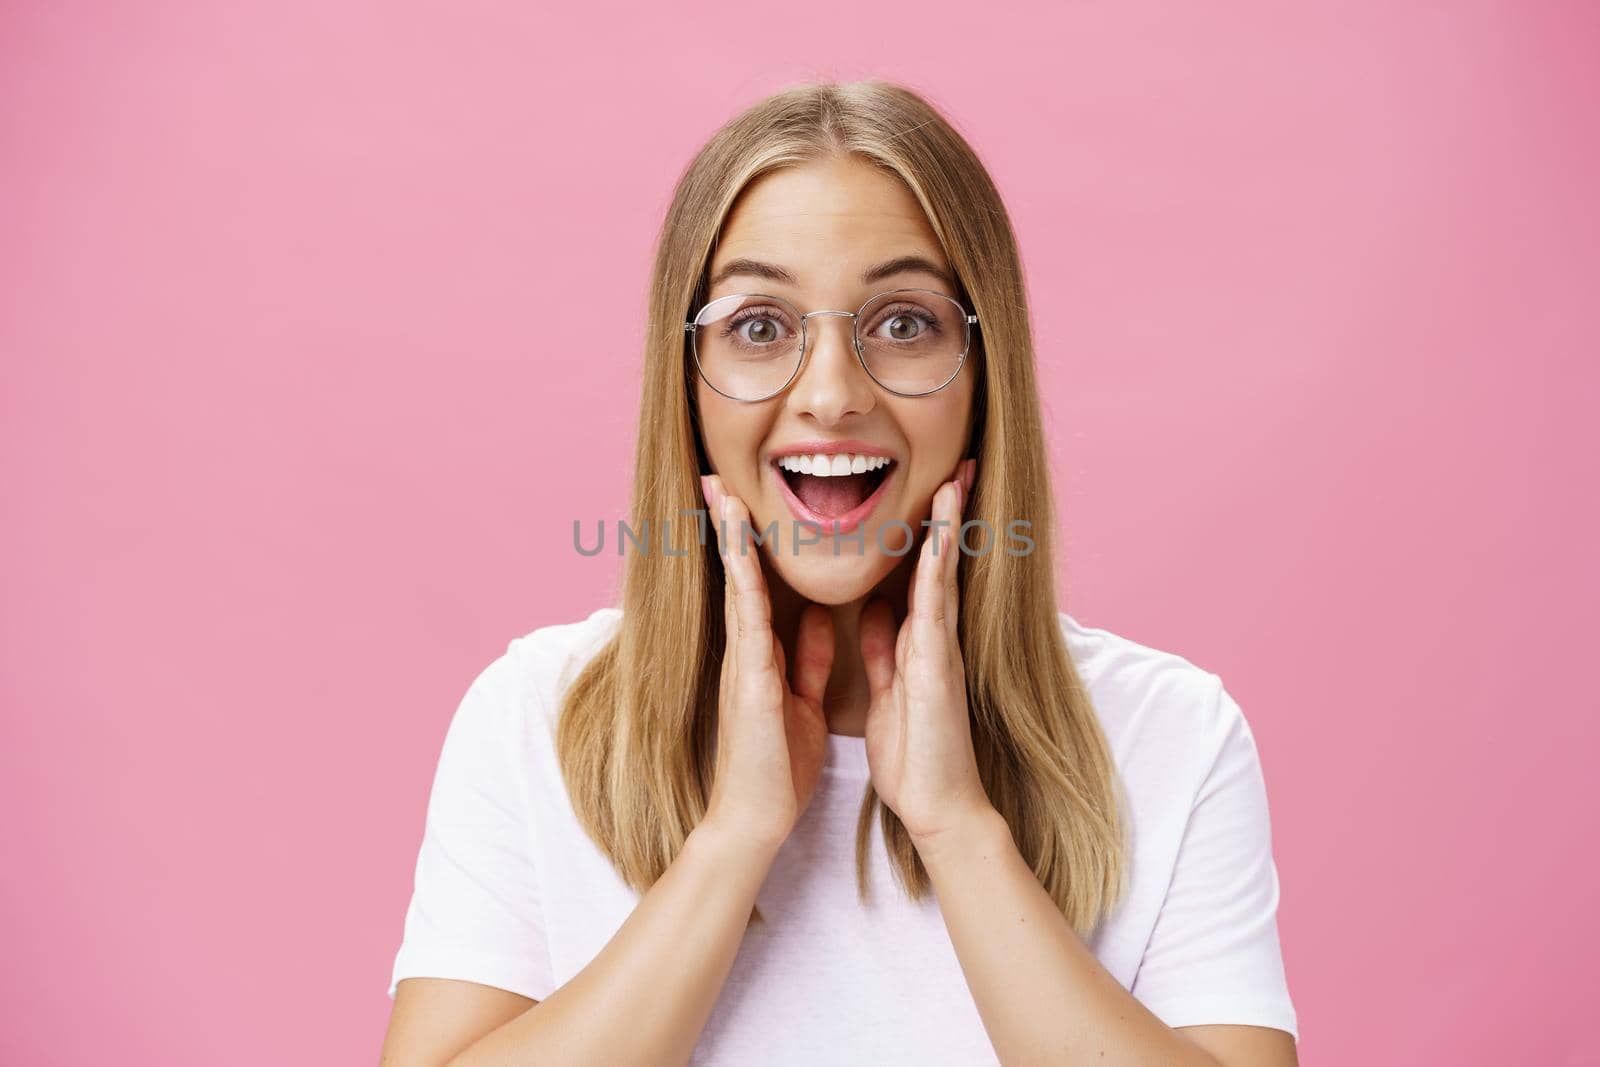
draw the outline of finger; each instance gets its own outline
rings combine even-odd
[[[705,509],[705,517],[708,523],[714,523],[717,511],[716,499],[713,484],[714,475],[703,475],[699,478]]]
[[[734,557],[733,569],[743,579],[740,588],[753,587],[763,593],[763,606],[766,601],[767,585],[760,561],[760,549],[754,540],[755,532],[752,519],[744,502],[735,495],[725,493],[726,522],[729,547]]]
[[[770,604],[749,528],[749,513],[740,499],[728,493],[724,498],[728,530],[727,568],[734,601],[734,626],[741,639],[736,667],[756,671],[772,662]]]
[[[725,494],[719,476],[709,475],[705,480],[707,492],[708,518],[713,529],[718,552],[723,564],[724,590],[723,605],[724,640],[723,667],[721,676],[724,684],[728,683],[733,666],[737,663],[738,635],[739,629],[736,614],[736,589],[732,574],[726,544],[727,524],[723,519]]]
[[[725,524],[721,519],[723,512],[723,501],[726,494],[719,475],[709,475],[702,478],[706,491],[707,519],[717,543],[719,554],[725,553]]]
[[[835,640],[832,613],[825,608],[813,603],[802,612],[796,646],[796,661],[792,690],[798,696],[817,705],[822,705],[835,654]]]
[[[912,601],[910,609],[914,635],[941,636],[945,621],[945,603],[943,593],[943,570],[948,558],[948,549],[944,542],[948,534],[948,526],[931,526],[923,543],[912,581]],[[944,483],[937,491],[933,500],[932,521],[937,522],[949,522],[948,507],[949,483]]]
[[[953,591],[958,561],[957,533],[959,529],[959,482],[954,480],[941,485],[935,496],[932,509],[934,521],[943,525],[932,527],[924,546],[925,557],[920,560],[915,574],[912,643],[936,658],[954,648],[957,638],[956,600]]]
[[[740,683],[740,678],[757,676],[771,661],[762,659],[762,653],[770,651],[767,642],[751,636],[752,627],[741,620],[739,604],[741,586],[738,565],[741,561],[738,538],[741,527],[733,516],[733,505],[737,498],[731,498],[719,476],[712,475],[707,477],[711,494],[708,504],[712,524],[716,532],[718,549],[723,565],[724,589],[724,646],[719,683],[731,694]],[[750,562],[746,554],[741,560]]]
[[[882,599],[874,599],[863,609],[859,622],[859,643],[871,701],[875,703],[890,689],[896,670],[898,637],[890,604]]]
[[[950,512],[949,540],[943,565],[944,569],[943,593],[945,605],[946,632],[953,648],[957,644],[959,627],[959,568],[961,560],[961,540],[960,533],[965,495],[961,481],[951,482],[953,489],[949,506]]]

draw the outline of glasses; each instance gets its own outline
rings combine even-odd
[[[945,294],[923,289],[900,289],[873,296],[858,311],[818,310],[802,315],[783,298],[760,294],[736,294],[709,302],[684,328],[691,334],[694,358],[700,375],[713,390],[733,400],[762,401],[783,392],[798,376],[808,345],[808,320],[815,316],[841,316],[851,319],[853,348],[863,368],[878,385],[897,395],[912,397],[935,393],[955,379],[965,361],[977,317]]]

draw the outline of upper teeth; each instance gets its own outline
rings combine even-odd
[[[892,461],[888,457],[857,454],[814,455],[786,456],[778,458],[778,465],[785,470],[822,477],[858,474],[884,467]]]

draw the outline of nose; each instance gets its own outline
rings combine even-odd
[[[853,342],[853,318],[842,312],[817,312],[807,320],[805,362],[800,375],[788,392],[789,402],[798,413],[808,415],[821,425],[831,426],[854,414],[865,414],[875,406],[876,399],[873,383],[858,359]]]

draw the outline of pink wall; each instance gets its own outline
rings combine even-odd
[[[758,19],[746,4],[549,12],[514,3],[83,4],[51,0],[0,8],[0,467],[7,506],[0,563],[0,857],[0,1062],[265,1065],[375,1061],[431,773],[449,716],[471,678],[516,635],[608,602],[617,560],[576,557],[569,522],[619,515],[624,505],[648,247],[678,170],[718,122],[767,91],[809,75],[888,76],[924,89],[973,138],[1008,198],[1027,259],[1067,535],[1067,608],[1083,620],[1186,655],[1223,676],[1254,724],[1269,781],[1283,890],[1281,927],[1307,1064],[1596,1064],[1589,1024],[1595,988],[1596,697],[1586,675],[1596,634],[1595,367],[1600,16],[1583,3],[1054,5],[1010,12],[820,4]]]

